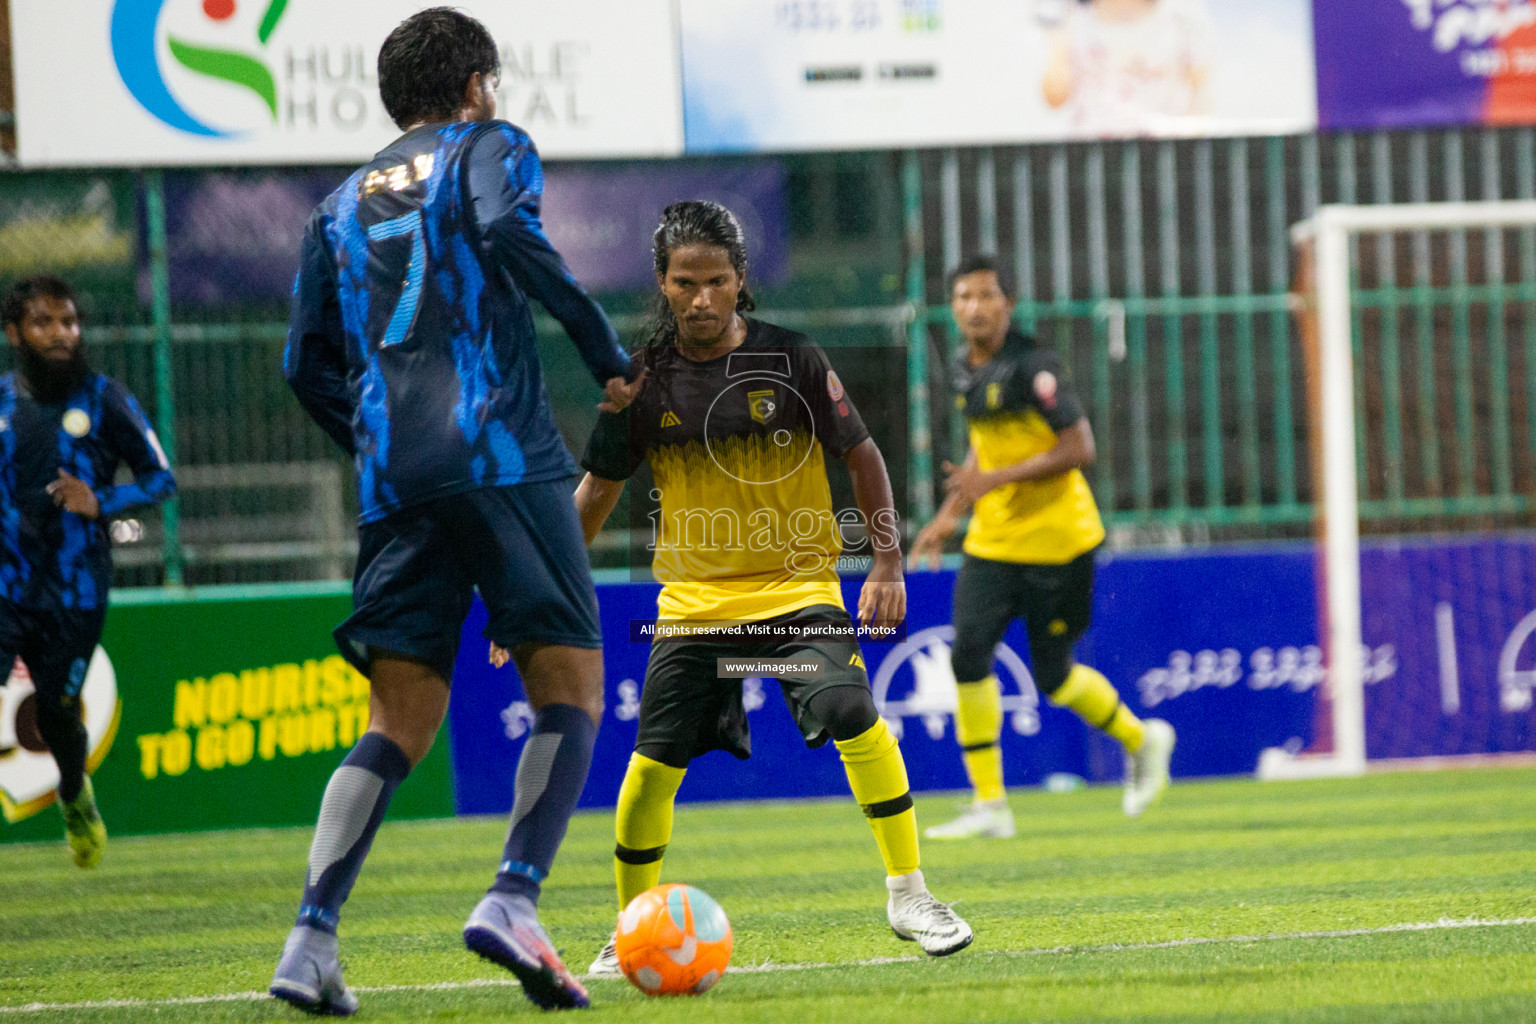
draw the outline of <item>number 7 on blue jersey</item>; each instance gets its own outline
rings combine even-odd
[[[380,348],[397,344],[405,339],[415,320],[425,278],[427,257],[421,210],[413,210],[408,213],[370,226],[367,230],[369,240],[376,243],[395,238],[407,237],[411,240],[409,262],[401,274],[396,272],[399,263],[380,254],[381,261],[394,278],[401,281],[400,290],[394,309],[379,345]]]

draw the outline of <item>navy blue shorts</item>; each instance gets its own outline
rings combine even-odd
[[[367,675],[370,648],[424,660],[446,680],[451,680],[462,629],[477,587],[490,614],[484,637],[508,649],[527,642],[597,649],[602,646],[598,608],[586,549],[573,502],[569,479],[470,490],[412,507],[360,527],[358,560],[354,581],[354,612],[334,633],[343,656]]]
[[[0,599],[0,686],[4,685],[18,655],[26,665],[39,700],[50,708],[78,712],[80,693],[90,661],[101,637],[106,609],[32,609]]]

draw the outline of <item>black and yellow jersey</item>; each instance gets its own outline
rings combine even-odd
[[[972,366],[965,350],[958,353],[953,366],[958,408],[969,420],[970,442],[981,470],[988,471],[1017,463],[1054,447],[1058,433],[1084,417],[1083,409],[1055,354],[1011,328],[1000,351],[982,366]],[[1016,482],[993,489],[976,502],[963,548],[967,554],[996,561],[1036,564],[1064,564],[1101,543],[1105,533],[1093,495],[1081,470],[1075,470],[1042,480]]]
[[[746,339],[736,350],[711,361],[695,362],[673,352],[664,352],[635,401],[620,414],[601,413],[581,464],[596,477],[624,481],[648,460],[660,505],[652,519],[653,574],[664,585],[657,605],[663,620],[753,621],[820,604],[842,605],[836,567],[842,540],[833,511],[824,455],[841,456],[870,435],[822,350],[804,336],[748,317]]]

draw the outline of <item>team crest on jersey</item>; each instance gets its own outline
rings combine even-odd
[[[776,391],[772,389],[749,391],[747,395],[749,410],[752,420],[765,425],[773,421],[779,409],[776,400]]]
[[[987,384],[985,394],[985,405],[990,410],[998,409],[1001,405],[1002,399],[1002,383],[994,382]]]
[[[82,409],[72,408],[65,412],[62,418],[62,426],[66,433],[75,438],[83,438],[90,432],[92,424],[89,414]]]
[[[667,410],[661,419],[660,427],[664,429],[670,427],[681,426],[681,421],[674,411]]]
[[[827,372],[827,387],[829,396],[834,403],[841,401],[844,396],[845,392],[844,388],[840,380],[835,371],[829,368]]]
[[[1048,409],[1054,409],[1056,405],[1058,382],[1056,376],[1051,372],[1043,370],[1035,375],[1033,382],[1033,388],[1036,395],[1043,406]]]

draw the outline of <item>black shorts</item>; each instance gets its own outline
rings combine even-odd
[[[568,479],[470,490],[405,509],[359,528],[359,552],[354,582],[354,613],[334,631],[341,653],[362,672],[368,673],[369,648],[405,655],[428,663],[446,680],[451,680],[463,625],[477,587],[489,611],[484,637],[508,649],[529,642],[595,649],[602,647],[597,603],[588,558]]]
[[[76,709],[90,662],[101,636],[106,609],[34,609],[0,600],[0,686],[9,674],[18,655],[27,667],[39,700],[55,708]]]
[[[955,583],[953,621],[956,633],[951,662],[958,682],[973,682],[984,678],[992,672],[993,652],[1014,619],[1023,619],[1032,652],[1038,664],[1043,650],[1069,650],[1089,627],[1093,587],[1095,548],[1062,565],[1009,563],[965,555]]]
[[[823,664],[821,676],[780,679],[783,694],[808,747],[825,745],[831,735],[808,709],[813,695],[834,687],[855,685],[867,688],[869,683],[857,640],[812,640],[747,642],[739,640],[715,641],[693,639],[657,641],[652,647],[641,696],[636,748],[665,748],[667,755],[656,759],[680,768],[693,758],[713,750],[724,750],[741,759],[750,757],[750,736],[740,679],[720,679],[717,673],[718,658],[761,659],[801,658]],[[816,605],[763,621],[771,624],[789,620],[852,625],[847,611],[833,605]]]

